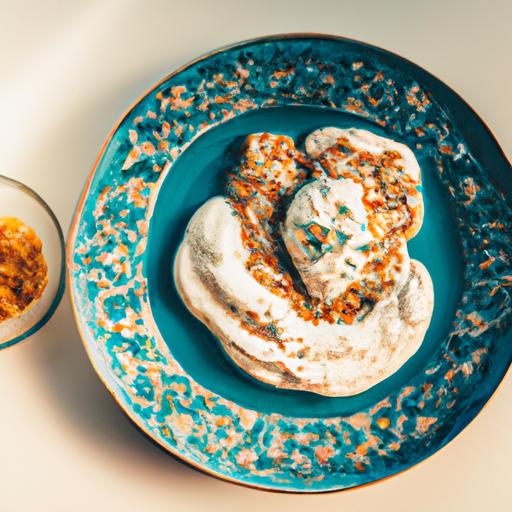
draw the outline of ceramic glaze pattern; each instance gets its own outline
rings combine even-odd
[[[347,488],[383,478],[404,469],[435,452],[461,430],[473,418],[498,384],[488,379],[512,318],[511,213],[503,195],[490,183],[441,107],[410,77],[384,63],[377,52],[363,51],[346,41],[300,38],[251,42],[214,55],[192,65],[166,80],[136,105],[119,126],[97,168],[71,235],[72,258],[70,263],[71,290],[87,346],[106,366],[111,389],[135,422],[174,454],[215,474],[246,483],[275,489],[317,491]],[[182,370],[159,335],[150,312],[145,271],[146,242],[154,199],[167,173],[173,173],[173,163],[194,139],[217,124],[253,109],[296,104],[330,107],[364,117],[407,142],[417,153],[436,161],[441,181],[450,192],[463,246],[466,285],[453,328],[423,372],[403,387],[372,406],[348,416],[327,418],[297,418],[248,410],[203,388]]]

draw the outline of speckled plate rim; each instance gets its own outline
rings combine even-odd
[[[12,178],[0,174],[0,184],[2,181],[11,186],[20,189],[22,192],[31,197],[43,208],[55,227],[59,242],[59,252],[61,261],[59,268],[58,286],[52,301],[44,315],[31,327],[11,340],[0,343],[0,350],[16,345],[34,334],[44,327],[53,315],[61,301],[64,293],[66,278],[66,253],[65,242],[63,232],[59,222],[53,211],[40,195],[28,186]]]
[[[315,33],[287,33],[255,38],[229,45],[207,53],[173,71],[145,92],[130,106],[111,131],[105,141],[90,173],[75,211],[69,233],[67,249],[67,257],[68,279],[72,281],[72,272],[71,267],[77,227],[94,175],[114,135],[135,106],[166,81],[192,66],[212,56],[257,42],[301,38],[338,40],[356,43],[363,46],[400,59],[414,66],[440,83],[462,103],[469,110],[484,129],[487,135],[503,159],[508,163],[507,157],[490,129],[469,104],[448,86],[421,67],[394,53],[360,41],[340,36]],[[129,407],[125,407],[122,402],[116,395],[114,387],[110,385],[95,362],[94,356],[80,324],[79,312],[70,286],[70,296],[73,307],[74,316],[86,351],[99,377],[114,399],[139,430],[158,446],[184,463],[219,479],[247,487],[274,492],[297,493],[297,494],[314,493],[338,492],[360,488],[388,479],[416,466],[433,455],[438,453],[447,443],[439,447],[412,465],[387,476],[365,483],[345,488],[316,490],[312,489],[296,490],[284,488],[274,488],[240,480],[212,470],[190,460],[184,458],[180,452],[167,445],[147,431],[139,424],[137,417]],[[506,377],[510,374],[509,366],[491,394],[476,415],[464,425],[460,426],[458,431],[448,442],[461,433],[485,407],[503,385]]]

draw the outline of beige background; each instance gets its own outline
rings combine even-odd
[[[296,1],[211,2],[192,0],[154,2],[141,0],[80,2],[0,0],[0,172],[27,182],[47,199],[66,230],[78,195],[106,135],[124,110],[141,93],[175,67],[204,52],[227,43],[269,33],[293,31],[316,31],[350,36],[388,48],[424,66],[463,95],[490,125],[508,155],[512,155],[511,98],[512,4],[506,0],[459,1]],[[181,465],[149,443],[128,422],[98,380],[87,359],[74,326],[67,296],[48,325],[29,341],[0,353],[0,511],[152,511],[167,510],[256,511],[277,509],[299,511],[324,510],[371,511],[505,511],[512,498],[511,380],[505,383],[500,392],[477,420],[442,452],[413,470],[381,484],[352,492],[319,496],[288,496],[245,489],[210,478]]]

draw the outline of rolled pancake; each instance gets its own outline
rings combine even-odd
[[[406,146],[363,130],[326,128],[313,132],[305,141],[309,158],[296,148],[291,137],[266,133],[251,134],[244,145],[240,164],[228,173],[225,198],[215,197],[203,205],[192,218],[176,257],[174,273],[177,288],[188,309],[215,334],[234,363],[257,379],[282,388],[310,391],[329,396],[350,396],[366,390],[392,374],[412,356],[421,344],[430,321],[433,305],[433,288],[428,272],[420,263],[409,258],[406,241],[420,229],[423,216],[420,168],[411,150]]]
[[[333,179],[323,176],[303,186],[295,195],[288,208],[281,232],[286,248],[310,295],[325,303],[331,303],[348,292],[349,288],[363,279],[375,281],[375,288],[383,292],[383,282],[392,280],[394,284],[388,287],[386,294],[392,293],[403,286],[409,272],[409,261],[405,236],[397,240],[397,251],[389,260],[379,275],[371,271],[372,259],[386,257],[376,244],[380,243],[370,229],[369,216],[363,203],[364,189],[361,184],[348,179]],[[311,229],[316,236],[310,234]]]

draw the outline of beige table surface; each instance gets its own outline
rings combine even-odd
[[[367,41],[399,53],[425,67],[458,91],[485,119],[510,157],[512,153],[511,107],[512,77],[512,3],[506,0],[456,1],[296,1],[211,2],[192,0],[152,2],[143,0],[78,2],[0,0],[0,172],[22,180],[44,195],[67,231],[76,199],[107,133],[132,101],[173,68],[210,49],[246,38],[277,32],[308,31],[335,33]],[[413,470],[388,481],[356,491],[319,496],[280,495],[247,489],[210,478],[182,465],[153,446],[131,426],[105,390],[88,362],[73,322],[67,296],[48,325],[31,339],[0,353],[0,512],[21,511],[245,511],[287,510],[298,511],[497,511],[510,510],[512,495],[512,383],[510,379],[472,425],[439,454]]]

